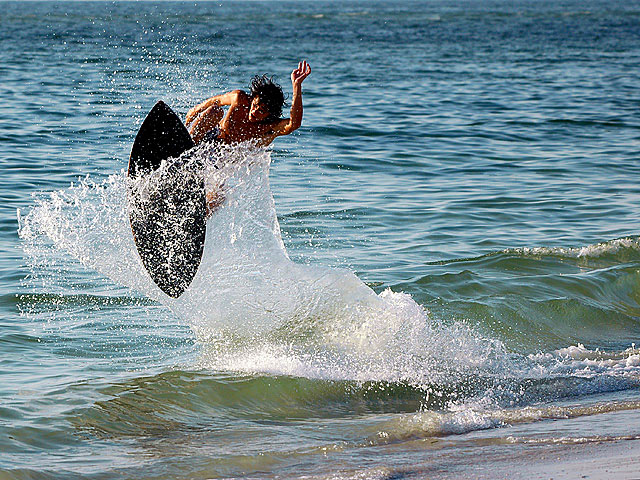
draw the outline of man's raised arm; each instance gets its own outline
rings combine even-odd
[[[301,126],[303,114],[302,91],[302,83],[307,76],[311,73],[311,69],[307,61],[302,61],[295,70],[291,73],[291,78],[293,90],[293,95],[290,114],[290,118],[282,121],[277,130],[278,135],[286,135],[294,131]]]

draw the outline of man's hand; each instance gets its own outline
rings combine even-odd
[[[299,63],[298,68],[294,69],[291,74],[291,78],[292,84],[294,88],[300,88],[302,83],[307,76],[311,73],[311,69],[307,61],[303,61]]]
[[[301,61],[298,66],[291,74],[291,78],[293,89],[293,93],[291,107],[290,118],[284,119],[274,125],[275,136],[286,135],[290,134],[301,126],[303,113],[302,96],[302,90],[301,85],[304,80],[311,72],[311,68],[306,61]]]

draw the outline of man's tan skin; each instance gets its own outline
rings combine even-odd
[[[302,82],[311,72],[310,66],[303,60],[291,74],[293,93],[289,118],[280,118],[284,97],[279,85],[273,83],[265,77],[256,77],[252,83],[252,96],[241,90],[236,90],[212,97],[190,109],[186,116],[186,123],[194,142],[198,144],[206,140],[231,144],[254,140],[258,146],[267,146],[278,136],[290,134],[301,126],[303,114],[302,93]],[[223,185],[207,194],[207,216],[211,216],[224,201]],[[229,107],[225,115],[223,106]],[[256,81],[259,88],[255,89]]]
[[[312,72],[307,62],[303,60],[291,74],[291,78],[293,89],[293,96],[291,104],[290,118],[274,118],[267,104],[257,95],[252,97],[242,90],[236,90],[210,98],[189,110],[186,116],[186,123],[196,144],[202,142],[208,133],[217,127],[219,132],[216,138],[226,144],[230,144],[254,140],[261,146],[267,146],[278,136],[287,135],[299,128],[302,122],[303,111],[302,98],[302,82]],[[223,106],[229,106],[228,111],[224,113]]]

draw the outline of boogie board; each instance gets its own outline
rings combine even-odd
[[[181,120],[164,102],[159,101],[148,114],[136,136],[130,156],[128,169],[129,185],[129,217],[136,246],[144,266],[157,286],[169,296],[177,298],[188,288],[198,269],[203,253],[206,229],[206,198],[204,178],[196,163],[183,154],[194,147],[194,142]]]

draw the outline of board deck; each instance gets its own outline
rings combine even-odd
[[[198,164],[184,154],[194,147],[194,142],[181,120],[164,102],[158,101],[148,114],[135,138],[130,157],[128,169],[129,185],[129,217],[135,242],[144,266],[157,286],[169,296],[177,298],[188,288],[198,269],[203,253],[206,229],[206,198],[204,178]]]

